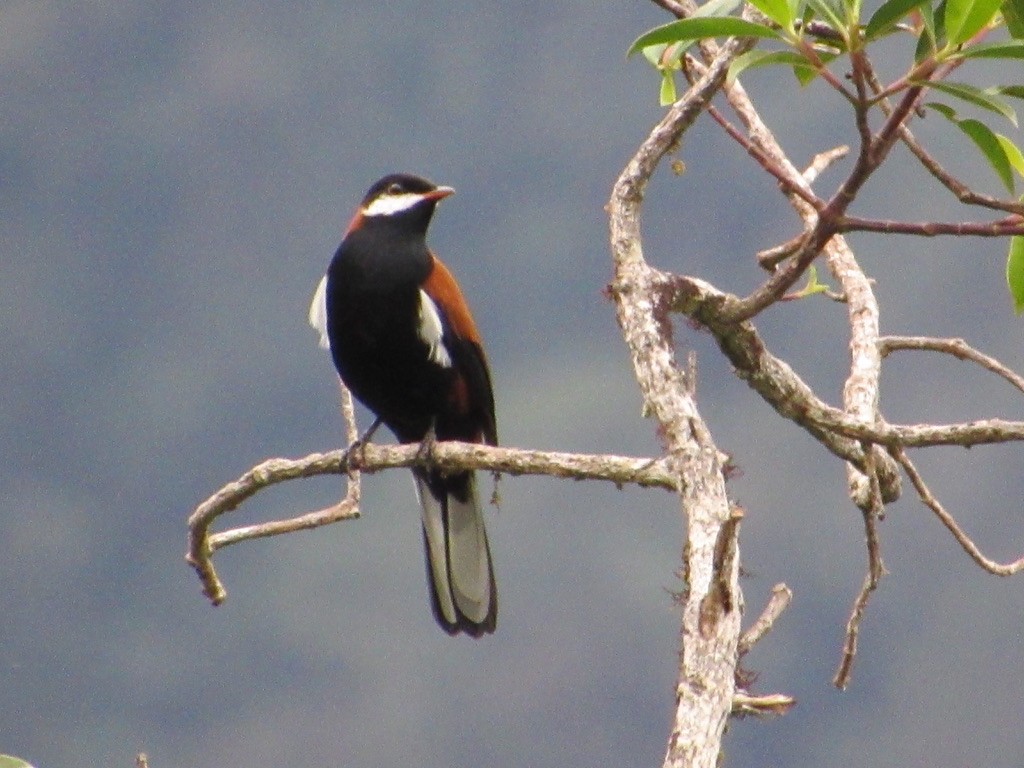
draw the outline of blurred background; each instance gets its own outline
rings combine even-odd
[[[429,614],[415,499],[405,471],[368,477],[361,521],[230,548],[216,557],[230,597],[213,609],[184,561],[186,517],[201,500],[260,460],[338,448],[343,441],[333,368],[305,320],[309,298],[365,188],[386,171],[415,171],[459,190],[436,214],[430,242],[459,276],[487,341],[497,390],[499,435],[506,446],[654,456],[660,447],[642,406],[604,287],[611,275],[604,206],[617,173],[660,114],[656,78],[642,58],[624,59],[630,41],[667,18],[649,2],[613,3],[292,3],[8,0],[0,8],[0,633],[0,749],[46,768],[129,765],[144,750],[153,766],[639,766],[660,764],[672,716],[682,519],[670,493],[530,478],[505,478],[502,510],[488,514],[500,592],[499,632],[481,642],[444,636]],[[861,517],[845,498],[844,468],[733,377],[705,335],[678,323],[678,346],[699,351],[701,407],[719,443],[742,468],[730,491],[747,510],[742,541],[749,622],[779,580],[795,590],[794,605],[746,663],[760,674],[755,691],[792,693],[800,704],[782,720],[733,722],[725,744],[728,765],[1020,765],[1024,758],[1020,695],[1024,582],[982,575],[929,514],[909,498],[892,506],[881,532],[888,575],[868,609],[851,690],[831,688],[847,615],[866,568]],[[660,169],[645,207],[646,256],[659,267],[700,275],[731,291],[746,292],[762,279],[752,254],[795,235],[799,225],[770,181],[705,118],[682,143],[683,176]],[[1021,369],[1021,330],[1003,286],[1003,241],[860,237],[852,242],[878,289],[884,333],[958,335]],[[935,490],[991,555],[1008,559],[1023,549],[1021,448],[915,453]],[[890,421],[1024,416],[1024,400],[1003,382],[955,361],[907,353],[886,365],[882,407]],[[845,308],[818,298],[776,306],[759,321],[767,341],[828,399],[838,403],[847,360]],[[752,71],[746,83],[796,163],[855,137],[847,107],[819,84],[798,91],[783,70]],[[973,219],[898,150],[854,212],[893,218]],[[288,483],[253,500],[224,521],[237,524],[305,512],[338,499],[340,478]],[[991,173],[947,123],[930,117],[915,128],[951,170],[997,193]],[[898,73],[900,47],[892,44],[887,74]],[[818,182],[828,191],[849,160]]]

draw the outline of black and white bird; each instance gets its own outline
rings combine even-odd
[[[391,174],[377,181],[366,193],[313,297],[309,318],[347,388],[403,443],[417,443],[430,438],[497,445],[495,410],[491,378],[479,332],[461,290],[450,271],[426,245],[426,233],[437,203],[455,191],[409,174]],[[491,556],[474,472],[452,473],[417,468],[413,470],[421,508],[429,588],[434,616],[448,634],[465,633],[476,638],[495,631],[498,602]]]

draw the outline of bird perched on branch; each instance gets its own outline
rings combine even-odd
[[[317,289],[309,313],[310,324],[321,334],[321,346],[328,348],[344,385],[378,417],[363,439],[383,422],[402,444],[434,439],[498,444],[491,379],[479,332],[457,281],[426,244],[426,232],[437,203],[455,191],[413,175],[393,174],[380,179],[366,193]],[[461,632],[476,637],[495,631],[497,598],[489,545],[473,472],[444,473],[418,467],[413,470],[421,508],[428,580],[433,611],[438,622],[449,635]]]

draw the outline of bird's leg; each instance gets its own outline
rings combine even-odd
[[[375,433],[383,422],[381,417],[377,417],[368,429],[356,440],[348,447],[343,455],[342,460],[343,465],[353,469],[365,463],[365,448]],[[355,457],[358,450],[359,456]]]

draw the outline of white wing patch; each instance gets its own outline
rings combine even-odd
[[[320,281],[316,289],[309,309],[308,318],[309,324],[320,334],[319,347],[330,350],[330,343],[327,330],[327,312],[326,301],[327,275],[325,274]]]
[[[443,342],[443,326],[437,306],[427,293],[421,289],[420,298],[418,335],[429,347],[428,356],[429,360],[444,368],[451,368],[452,360]]]

